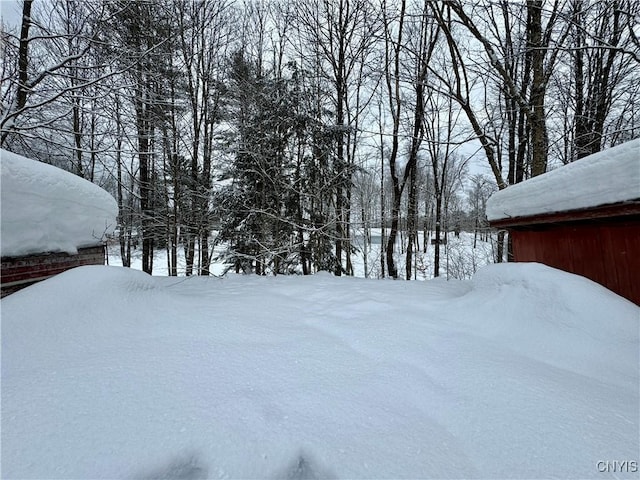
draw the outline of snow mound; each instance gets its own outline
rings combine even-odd
[[[487,203],[486,212],[489,221],[574,210],[640,199],[640,139],[636,139],[589,156],[544,174],[511,186],[492,195]]]
[[[488,266],[471,280],[450,283],[381,281],[328,276],[291,277],[161,278],[123,268],[98,266],[76,268],[2,299],[2,478],[609,478],[601,462],[637,462],[640,445],[639,307],[588,280],[534,263]],[[616,478],[638,478],[633,469],[615,472]]]
[[[557,270],[542,264],[534,263],[505,263],[490,265],[480,270],[473,279],[474,288],[465,301],[469,306],[482,304],[481,309],[485,312],[479,334],[511,346],[517,353],[550,365],[604,381],[614,380],[631,388],[638,388],[638,378],[627,376],[629,365],[638,361],[638,330],[640,323],[640,310],[630,302],[618,307],[621,297],[602,286],[584,277]],[[499,314],[490,314],[499,310]]]
[[[0,150],[1,194],[1,233],[0,252],[2,257],[15,257],[37,253],[56,252],[77,253],[78,248],[99,245],[105,235],[112,232],[116,225],[117,205],[113,197],[107,192],[93,183],[53,166],[32,160],[4,150]]]

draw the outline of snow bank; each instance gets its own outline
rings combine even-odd
[[[545,174],[511,186],[494,194],[487,202],[486,212],[489,220],[495,220],[574,210],[640,199],[640,138],[589,156]]]
[[[56,167],[32,160],[4,150],[0,150],[1,194],[1,237],[0,246],[1,256],[14,257],[36,253],[53,252],[64,252],[75,254],[79,248],[100,244],[105,234],[111,232],[116,226],[117,205],[113,197],[104,190],[90,182]]]
[[[638,478],[635,471],[600,473],[606,462],[639,461],[639,308],[591,281],[534,263],[487,266],[470,281],[400,282],[333,277],[327,274],[305,277],[160,278],[123,268],[98,266],[75,269],[2,299],[2,478],[549,478]]]

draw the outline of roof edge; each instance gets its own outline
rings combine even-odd
[[[626,217],[635,215],[640,216],[640,198],[633,200],[572,210],[563,211],[540,214],[503,218],[488,221],[493,228],[503,228],[530,225],[582,221],[618,217]]]

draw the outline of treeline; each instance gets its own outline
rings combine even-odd
[[[118,240],[124,265],[130,265],[132,248],[141,243],[143,270],[152,272],[154,248],[167,248],[170,274],[176,275],[182,248],[188,274],[208,275],[216,245],[225,245],[224,262],[237,272],[309,274],[322,269],[352,276],[356,234],[369,239],[371,227],[382,229],[380,276],[411,278],[419,246],[418,231],[434,236],[434,276],[440,275],[440,238],[449,230],[486,227],[484,205],[491,192],[547,171],[554,164],[566,163],[640,135],[640,43],[638,39],[639,3],[632,0],[550,0],[465,2],[361,0],[256,1],[194,0],[25,0],[19,26],[2,25],[1,147],[58,165],[99,184],[113,193],[119,204]],[[485,159],[488,175],[467,173],[471,156]],[[504,259],[507,241],[500,235],[496,261]],[[398,271],[398,255],[404,255],[405,272]]]

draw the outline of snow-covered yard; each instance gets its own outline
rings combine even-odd
[[[308,277],[161,278],[118,267],[81,267],[2,299],[2,478],[637,478],[639,454],[639,308],[589,280],[535,264],[502,264],[484,267],[470,280],[413,282],[336,278],[324,273]]]
[[[448,243],[441,248],[441,276],[448,278],[467,279],[473,276],[477,269],[494,261],[497,237],[497,233],[478,234],[475,240],[473,232],[462,232],[457,236],[451,232],[448,236]],[[352,256],[355,277],[381,278],[380,262],[382,253],[380,243],[380,228],[372,228],[371,232],[374,238],[373,244],[368,247],[366,258],[367,268],[365,273],[365,246],[361,235],[355,235],[352,244],[357,250]],[[415,266],[413,279],[421,280],[433,278],[434,270],[434,247],[428,243],[426,252],[420,251],[415,252]],[[154,252],[153,275],[168,276],[167,250],[158,248]],[[213,260],[210,266],[210,272],[214,275],[223,275],[228,266],[219,257],[228,248],[223,244],[217,244],[214,249]],[[107,243],[108,265],[123,266],[117,239],[113,238]],[[132,249],[131,267],[137,270],[142,270],[142,253],[140,248]],[[178,275],[185,276],[186,265],[183,246],[178,249]],[[404,276],[405,266],[405,255],[398,246],[395,258],[399,270]],[[418,242],[422,247],[424,236],[423,232],[418,232]],[[430,239],[435,237],[432,231]],[[216,238],[213,234],[212,243]]]

